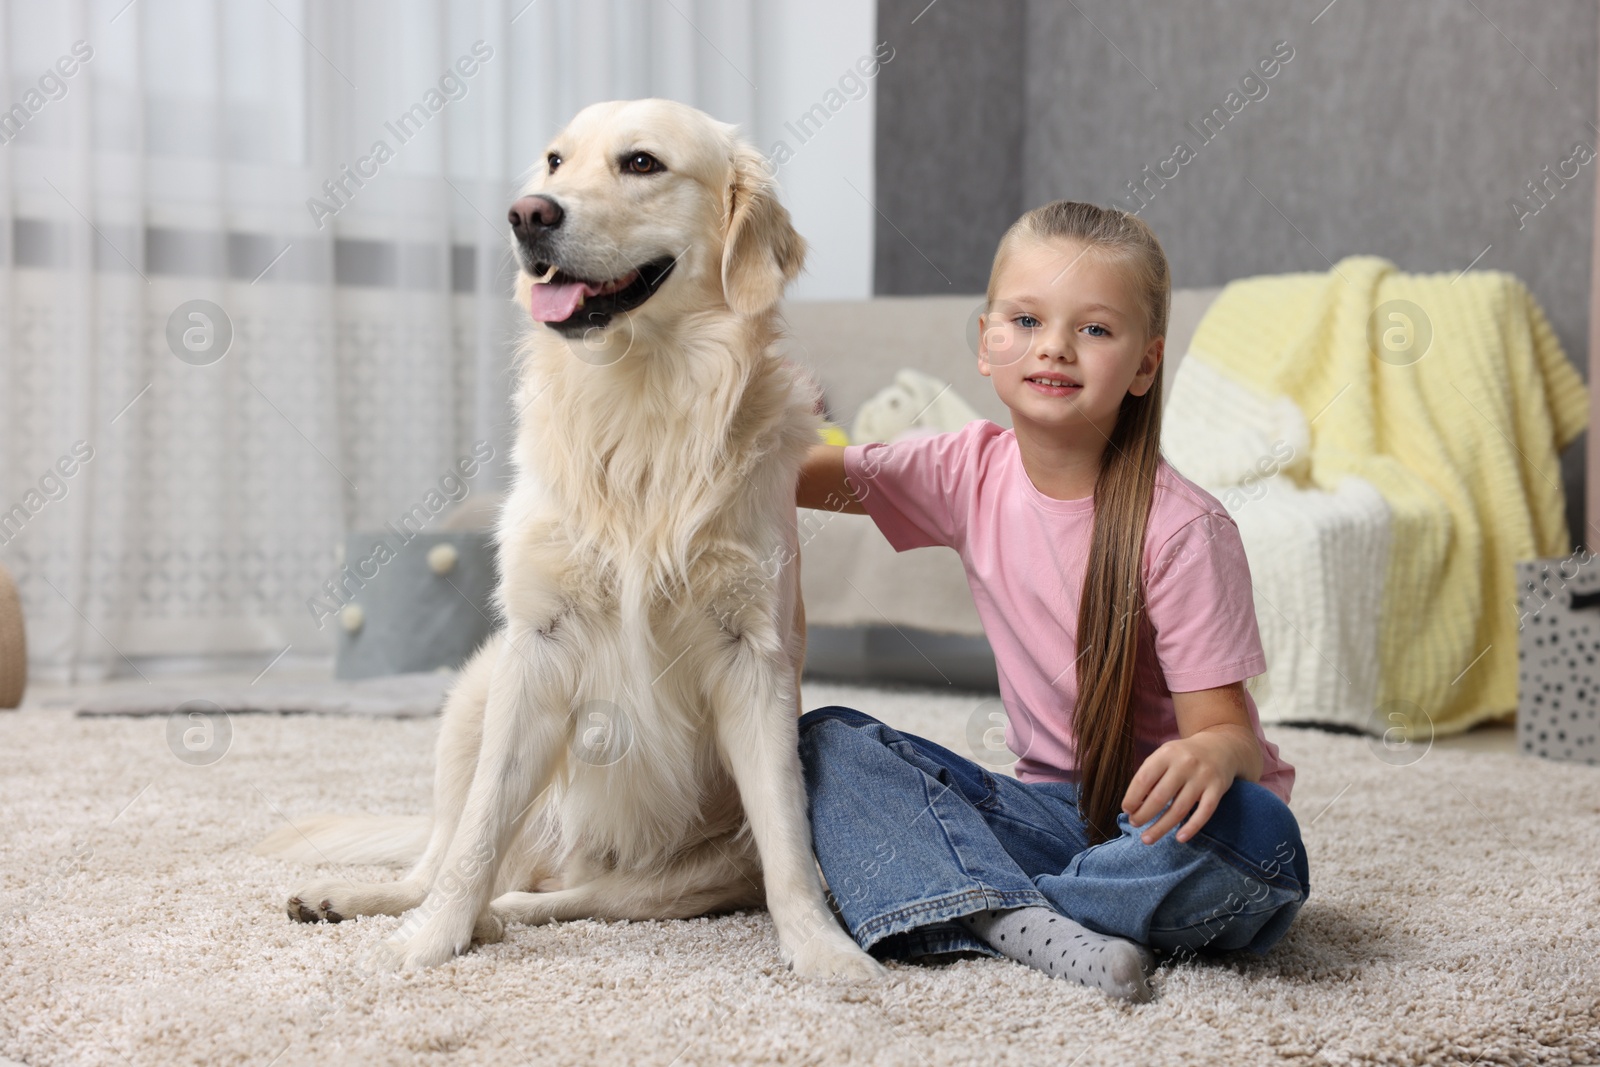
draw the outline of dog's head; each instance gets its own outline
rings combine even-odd
[[[510,213],[513,242],[521,268],[516,294],[535,319],[570,338],[611,327],[624,318],[666,323],[689,311],[724,305],[740,315],[756,315],[773,307],[802,266],[806,247],[777,198],[769,163],[730,126],[674,101],[652,99],[595,104],[581,111],[551,143]]]

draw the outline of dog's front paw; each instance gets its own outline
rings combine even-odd
[[[289,898],[286,910],[290,920],[302,922],[323,922],[338,923],[347,918],[355,917],[356,911],[343,905],[342,897],[347,883],[331,881],[323,881],[310,884],[302,888]]]
[[[882,965],[862,949],[843,931],[825,929],[814,934],[797,947],[790,957],[790,966],[797,975],[806,978],[836,978],[854,981],[871,981],[886,973]]]
[[[376,971],[418,970],[435,967],[468,950],[473,939],[474,929],[470,926],[458,933],[451,924],[431,920],[407,937],[405,931],[380,943],[371,953],[366,961],[369,968]]]
[[[471,938],[465,939],[458,945],[451,941],[438,938],[425,938],[419,935],[408,939],[389,938],[385,940],[373,949],[366,962],[369,969],[376,971],[418,970],[432,968],[448,961],[468,948]]]

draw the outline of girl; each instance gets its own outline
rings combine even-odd
[[[980,329],[979,366],[1012,414],[1013,430],[979,419],[956,432],[889,443],[814,447],[800,476],[798,504],[870,515],[896,551],[937,544],[958,550],[999,671],[1007,747],[1018,756],[1015,780],[847,707],[823,707],[801,717],[800,740],[816,854],[845,923],[857,941],[880,957],[906,960],[962,952],[997,954],[1136,1002],[1147,1000],[1155,955],[1246,948],[1261,954],[1282,937],[1309,893],[1307,862],[1289,799],[1295,771],[1265,737],[1243,680],[1265,671],[1246,560],[1237,528],[1219,501],[1177,473],[1160,455],[1161,365],[1170,298],[1169,268],[1161,245],[1144,221],[1120,211],[1060,200],[1026,213],[1003,237],[993,263]]]

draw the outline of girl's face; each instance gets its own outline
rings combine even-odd
[[[1082,433],[1085,420],[1098,428],[1108,440],[1125,395],[1143,395],[1153,384],[1163,349],[1163,338],[1146,338],[1146,310],[1122,273],[1077,242],[1057,239],[1021,241],[1008,255],[998,276],[994,302],[980,321],[979,370],[993,379],[997,394],[1011,411],[1014,419],[1050,429]]]

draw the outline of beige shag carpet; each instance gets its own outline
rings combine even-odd
[[[782,968],[764,911],[693,921],[513,928],[507,939],[431,972],[370,977],[356,964],[362,949],[397,926],[393,917],[317,927],[288,922],[282,902],[313,871],[251,854],[249,846],[290,817],[325,811],[423,812],[428,799],[433,721],[235,715],[227,754],[204,767],[178,761],[161,718],[87,719],[36,706],[0,717],[0,1057],[29,1065],[402,1063],[569,1064],[1173,1064],[1575,1064],[1600,1062],[1600,769],[1439,745],[1408,766],[1385,761],[1366,738],[1292,729],[1269,730],[1299,771],[1293,804],[1308,845],[1313,894],[1287,938],[1268,955],[1164,965],[1153,1004],[1130,1006],[1002,960],[967,960],[943,967],[893,966],[887,979],[869,987],[800,981]],[[967,721],[984,696],[807,684],[805,706],[849,703],[964,752]]]

